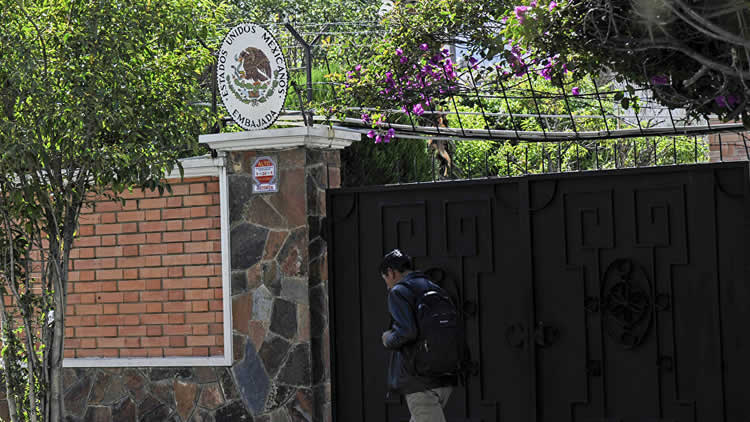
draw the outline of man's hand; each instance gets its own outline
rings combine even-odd
[[[389,335],[390,335],[391,331],[389,330],[384,332],[383,331],[382,337],[382,341],[383,345],[387,347],[386,344],[386,340]]]

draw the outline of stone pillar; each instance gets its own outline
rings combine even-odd
[[[228,155],[231,244],[233,344],[233,363],[231,374],[242,402],[255,421],[330,421],[330,375],[328,321],[327,259],[325,243],[321,236],[322,220],[325,215],[325,188],[340,186],[340,149],[359,139],[359,134],[306,127],[202,136],[201,142]],[[253,193],[253,166],[258,157],[270,157],[277,165],[278,193]]]

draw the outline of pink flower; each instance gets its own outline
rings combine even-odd
[[[532,8],[537,6],[537,0],[532,0],[530,3],[530,7],[532,7]]]
[[[419,49],[423,51],[427,51],[429,48],[428,44],[424,43],[419,46]]]
[[[651,83],[654,85],[667,85],[669,84],[669,80],[667,76],[663,75],[656,75],[651,78]]]
[[[361,64],[357,64],[354,69],[354,70],[358,72],[361,71],[362,66]]]
[[[369,114],[365,113],[362,113],[361,115],[361,119],[363,123],[367,124],[370,123],[370,118]]]
[[[384,141],[385,143],[389,143],[391,139],[395,136],[395,130],[392,128],[390,128],[387,132],[384,137]]]
[[[403,54],[403,50],[401,48],[397,48],[395,51],[397,56],[402,56]]]
[[[556,9],[557,5],[556,1],[552,0],[549,5],[549,11],[552,11],[555,7]]]
[[[525,19],[525,15],[529,8],[528,6],[516,6],[514,10],[516,16],[519,21],[519,23],[523,24]]]
[[[375,137],[375,143],[381,143],[383,140],[383,136],[379,134]]]
[[[552,67],[549,65],[539,71],[539,75],[543,77],[548,81],[552,79]]]
[[[370,130],[367,134],[367,137],[370,138],[374,138],[376,136],[376,132],[374,130]]]
[[[578,96],[582,93],[580,93],[580,88],[578,87],[573,87],[571,91],[572,95],[574,96]]]
[[[424,113],[425,112],[423,107],[421,103],[419,103],[415,105],[412,110],[417,116],[422,116]]]

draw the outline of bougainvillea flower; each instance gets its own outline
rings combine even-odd
[[[415,104],[412,110],[417,116],[422,116],[424,113],[425,112],[423,107],[421,103]]]
[[[573,87],[571,91],[572,95],[574,96],[578,96],[582,93],[580,93],[580,88],[578,87]]]
[[[516,6],[514,9],[515,14],[520,23],[523,24],[525,19],[525,15],[529,8],[528,6]]]
[[[532,7],[532,8],[537,6],[537,0],[532,0],[530,3],[530,7]]]
[[[425,51],[427,51],[429,48],[428,44],[424,43],[419,46],[420,50]]]
[[[403,50],[401,48],[397,48],[395,51],[397,56],[402,56],[403,54]]]
[[[375,137],[375,143],[381,143],[383,139],[383,136],[379,134]]]
[[[362,112],[361,117],[362,122],[366,124],[370,122],[370,118],[369,114],[365,113],[363,113]]]
[[[387,142],[395,136],[395,129],[391,128],[387,131],[386,136],[386,142]]]
[[[376,136],[376,132],[374,130],[370,130],[367,134],[367,137],[370,138],[374,138]]]
[[[557,5],[556,0],[555,2],[554,0],[550,2],[549,7],[549,11],[553,11],[552,10],[557,7]]]
[[[654,85],[667,85],[669,84],[669,80],[667,76],[661,75],[656,75],[651,78],[651,83]]]
[[[358,72],[361,71],[362,66],[361,64],[357,64],[354,69],[354,70]]]

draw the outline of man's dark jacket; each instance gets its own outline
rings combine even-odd
[[[388,293],[388,307],[392,320],[391,329],[384,342],[385,347],[391,351],[388,379],[389,390],[407,394],[423,391],[434,388],[456,384],[456,376],[433,378],[419,376],[415,374],[412,356],[414,351],[414,346],[418,336],[418,328],[415,313],[415,304],[418,295],[430,290],[441,290],[441,288],[427,279],[423,273],[412,272],[405,275]]]

